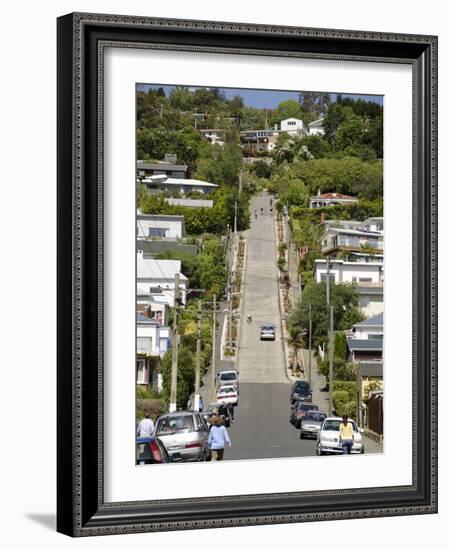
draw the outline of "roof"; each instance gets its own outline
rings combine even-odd
[[[144,315],[141,313],[137,312],[136,316],[136,320],[138,324],[156,325],[159,326],[159,323],[153,319],[149,317]]]
[[[324,193],[310,198],[313,199],[344,199],[359,200],[355,197],[338,193]]]
[[[379,283],[381,284],[374,286],[368,286],[358,285],[357,287],[357,291],[359,294],[366,295],[374,294],[375,295],[383,295],[383,284]]]
[[[354,327],[378,327],[383,326],[383,312],[354,325]]]
[[[373,361],[371,362],[364,362],[359,364],[361,376],[364,377],[372,377],[383,378],[383,361]]]
[[[175,280],[175,274],[180,272],[180,280],[186,281],[187,279],[181,272],[181,260],[175,260],[166,259],[162,260],[150,259],[143,258],[138,255],[137,258],[137,279]]]
[[[143,213],[139,210],[137,214],[137,219],[153,220],[157,221],[158,220],[162,220],[179,221],[184,222],[184,216],[182,215],[159,214],[147,214]]]
[[[356,266],[354,267],[363,266],[378,267],[383,267],[383,261],[374,261],[370,262],[362,261],[348,261],[340,259],[336,259],[332,258],[330,262],[330,265],[331,270],[333,265],[337,264],[349,266]],[[327,264],[327,259],[316,259],[314,263],[317,264]],[[378,255],[379,256],[383,257],[384,256]]]
[[[137,296],[150,296],[150,293],[144,289],[137,287]]]
[[[199,208],[197,207],[209,208],[213,206],[213,200],[194,199],[172,198],[166,198],[164,201],[171,205],[191,207]]]
[[[169,177],[163,180],[152,181],[151,177],[147,177],[142,180],[145,183],[150,184],[152,183],[156,185],[181,186],[204,187],[208,187],[215,188],[219,185],[212,183],[193,179],[177,178],[171,178]]]
[[[322,117],[308,124],[309,127],[314,126],[321,126],[324,119],[324,117]]]
[[[383,351],[383,340],[377,339],[365,339],[347,338],[347,344],[350,351]]]
[[[147,163],[138,161],[136,167],[140,170],[157,170],[178,171],[187,171],[187,165],[181,165],[163,162],[159,163]]]

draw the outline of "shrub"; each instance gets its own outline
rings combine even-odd
[[[154,420],[166,411],[166,407],[165,403],[163,399],[137,399],[137,419],[139,420],[143,418],[145,414],[150,414],[151,418]]]

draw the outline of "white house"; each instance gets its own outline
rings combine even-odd
[[[168,326],[162,326],[152,318],[137,312],[137,354],[145,354],[149,356],[163,357],[169,348],[170,336],[170,330]]]
[[[376,285],[374,284],[363,284],[359,283],[357,286],[357,290],[359,295],[359,306],[363,314],[369,317],[382,313],[384,309],[383,284]]]
[[[340,259],[332,259],[329,264],[329,276],[331,281],[337,283],[356,283],[361,285],[365,284],[378,285],[383,283],[383,261],[371,262],[358,261],[354,262]],[[323,259],[316,259],[314,265],[314,278],[316,282],[322,282],[326,281],[327,275],[327,260]]]
[[[309,123],[308,127],[309,131],[309,135],[324,135],[325,131],[323,127],[323,125],[324,117],[322,117],[310,123]]]
[[[180,239],[185,236],[186,232],[184,222],[184,216],[175,216],[164,214],[143,214],[140,212],[137,213],[137,239],[146,239],[155,237],[162,239]]]
[[[382,361],[383,355],[383,313],[381,313],[354,325],[353,325],[351,333],[347,335],[347,343],[349,360],[355,362],[373,362]]]
[[[139,287],[137,289],[137,312],[152,318],[155,321],[161,326],[167,325],[167,312],[169,305],[167,298],[161,294],[150,294],[150,292]]]
[[[280,131],[274,130],[247,130],[240,132],[240,144],[246,148],[257,151],[273,151],[276,145]]]
[[[141,180],[142,184],[146,185],[150,192],[156,193],[157,192],[164,192],[169,194],[175,192],[184,195],[192,191],[197,191],[204,194],[208,194],[217,188],[219,186],[213,183],[192,179],[176,178],[172,178],[162,174],[163,175],[155,175],[150,177],[146,177]]]
[[[179,284],[181,301],[185,304],[186,298],[186,291],[188,280],[181,272],[181,262],[178,260],[163,260],[149,259],[145,258],[142,252],[137,252],[137,286],[143,291],[145,291],[154,296],[164,296],[168,305],[173,308],[174,302],[175,274],[179,272],[180,276]]]
[[[317,196],[313,196],[309,198],[309,208],[318,208],[337,205],[344,205],[358,203],[358,198],[339,193],[328,193],[320,194],[319,192]]]
[[[321,241],[322,250],[325,255],[334,255],[343,252],[365,252],[369,251],[375,254],[383,254],[384,243],[383,240],[383,229],[375,230],[369,229],[374,226],[366,220],[364,223],[348,221],[344,223],[337,221],[326,224],[325,231]],[[381,225],[380,220],[376,227]]]
[[[352,326],[352,332],[351,336],[356,339],[363,340],[372,339],[383,340],[383,313],[380,313]]]
[[[161,326],[158,322],[144,314],[138,312],[136,320],[137,331],[136,346],[136,383],[139,385],[157,388],[160,392],[162,389],[162,377],[160,373],[160,360],[170,347],[170,342],[171,334],[168,326]]]
[[[308,135],[308,129],[306,124],[302,120],[294,118],[288,118],[281,121],[281,127],[280,131],[285,132],[291,135],[294,135],[302,137]]]
[[[225,144],[226,129],[198,129],[198,131],[202,137],[211,143],[222,146]]]

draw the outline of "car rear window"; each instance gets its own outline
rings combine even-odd
[[[236,380],[237,378],[236,374],[234,373],[221,373],[220,375],[220,379],[223,380]]]
[[[325,414],[314,414],[313,412],[309,412],[304,418],[304,421],[317,422],[322,422],[325,420],[326,416]]]
[[[319,408],[316,405],[312,404],[304,404],[302,403],[299,407],[300,409],[305,410],[316,410]]]
[[[175,415],[177,416],[172,416],[161,418],[157,424],[156,433],[158,435],[168,435],[176,433],[188,433],[194,431],[193,416],[187,415]]]

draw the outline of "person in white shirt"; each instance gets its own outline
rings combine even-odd
[[[149,413],[146,413],[144,419],[143,419],[138,423],[137,430],[137,436],[140,437],[152,437],[154,434],[154,424],[151,418]]]

